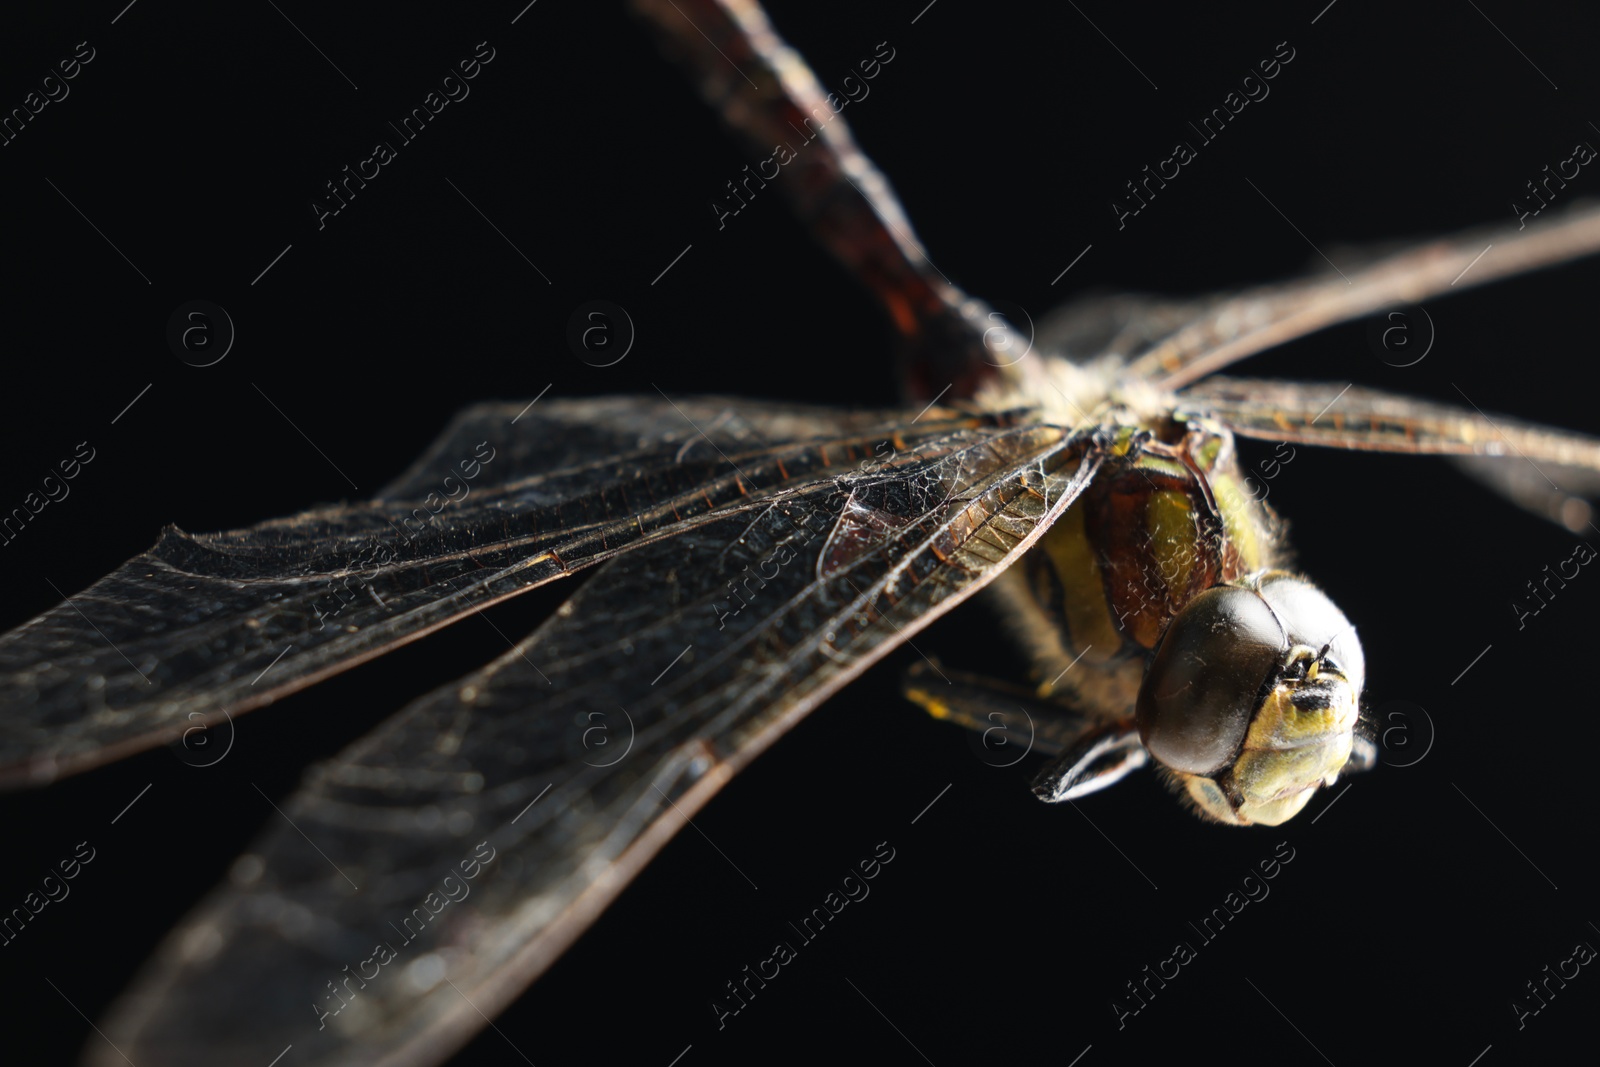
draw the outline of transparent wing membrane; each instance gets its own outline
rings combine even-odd
[[[1588,500],[1600,497],[1600,438],[1522,422],[1503,416],[1351,386],[1213,377],[1181,393],[1181,407],[1207,412],[1223,420],[1239,436],[1366,451],[1452,456],[1470,474],[1523,509],[1576,532],[1590,528],[1592,510]]]
[[[548,402],[519,415],[522,404],[487,405],[466,411],[407,475],[372,502],[331,506],[236,531],[194,535],[169,527],[153,548],[57,607],[0,637],[0,784],[35,785],[174,739],[186,729],[270,702],[499,601],[703,522],[718,508],[754,509],[761,494],[831,476],[862,460],[881,442],[884,415],[746,405],[736,419],[721,401],[612,398],[594,401]],[[911,446],[976,422],[933,410],[899,438]]]
[[[1048,426],[990,423],[928,434],[918,445],[750,506],[732,508],[610,562],[537,632],[486,668],[418,700],[314,774],[284,806],[287,817],[252,846],[251,879],[221,887],[174,932],[105,1028],[112,1041],[138,1063],[266,1062],[291,1039],[301,1063],[346,1063],[355,1055],[394,1064],[430,1063],[474,1033],[562,951],[657,850],[727,779],[830,693],[1007,567],[1089,483],[1101,456],[1089,442]],[[369,977],[360,987],[343,985],[348,966]],[[476,855],[483,866],[471,880],[460,864]],[[389,925],[397,915],[418,917],[400,930]],[[249,989],[223,976],[253,974]],[[108,1047],[99,1063],[122,1062]]]
[[[1519,230],[1510,226],[1485,227],[1409,247],[1395,254],[1353,253],[1340,257],[1367,265],[1303,280],[1201,299],[1197,317],[1163,337],[1121,354],[1129,360],[1127,373],[1171,389],[1180,388],[1243,359],[1337,323],[1360,318],[1390,306],[1413,303],[1574,260],[1600,251],[1600,209],[1585,205],[1557,218]]]

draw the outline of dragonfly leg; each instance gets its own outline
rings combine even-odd
[[[1098,726],[1096,720],[1067,705],[1038,696],[1035,689],[975,674],[952,671],[928,662],[919,662],[907,670],[903,683],[904,695],[935,718],[961,726],[980,735],[986,747],[1014,744],[1046,757],[1057,757],[1084,734]]]
[[[1376,742],[1371,738],[1358,733],[1353,739],[1351,753],[1345,765],[1340,771],[1341,775],[1362,773],[1372,770],[1378,762],[1378,751]]]
[[[1009,752],[1036,753],[1051,759],[1033,782],[1036,795],[1049,802],[1075,799],[1110,785],[1147,763],[1148,756],[1131,721],[1109,723],[1058,701],[1040,697],[1035,690],[978,675],[946,671],[931,663],[919,663],[906,672],[904,695],[936,717],[978,733],[985,757],[1005,758],[1005,766],[1020,761],[1021,755],[1010,759]]]

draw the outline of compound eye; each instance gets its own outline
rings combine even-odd
[[[1155,758],[1174,770],[1207,776],[1230,764],[1241,749],[1254,711],[1269,678],[1275,674],[1288,647],[1282,626],[1262,598],[1253,590],[1218,586],[1197,595],[1172,621],[1141,685],[1135,710],[1142,742]]]

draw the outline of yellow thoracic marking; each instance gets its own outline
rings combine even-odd
[[[1191,575],[1197,563],[1195,518],[1191,499],[1187,493],[1175,490],[1166,490],[1152,493],[1147,502],[1145,516],[1146,530],[1151,539],[1151,548],[1160,572],[1169,589],[1182,591],[1188,588]]]
[[[1260,514],[1234,475],[1217,472],[1211,477],[1210,482],[1220,513],[1226,536],[1238,551],[1241,567],[1247,573],[1258,571],[1267,565],[1260,532]]]
[[[1087,650],[1086,655],[1091,662],[1109,658],[1121,645],[1123,640],[1113,620],[1107,600],[1101,568],[1094,549],[1086,535],[1084,510],[1081,505],[1069,508],[1050,529],[1043,540],[1043,546],[1063,588],[1065,614],[1070,642],[1077,650]]]
[[[1187,482],[1190,477],[1188,469],[1178,460],[1165,456],[1146,453],[1136,458],[1135,465],[1136,469],[1149,473],[1156,473]]]

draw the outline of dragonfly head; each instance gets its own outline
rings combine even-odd
[[[1364,678],[1364,657],[1352,625],[1328,597],[1306,579],[1273,570],[1236,585],[1218,585],[1194,597],[1170,623],[1141,684],[1136,709],[1140,738],[1151,755],[1171,772],[1176,783],[1204,815],[1230,824],[1280,824],[1301,810],[1317,787],[1332,783],[1350,756]]]

